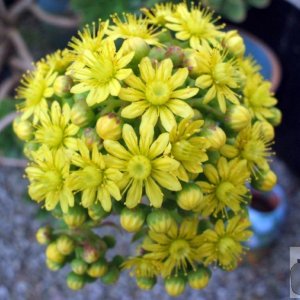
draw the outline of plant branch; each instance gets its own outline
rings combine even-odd
[[[16,20],[23,12],[27,10],[29,6],[33,3],[33,0],[22,0],[17,2],[10,8],[9,13],[9,19],[13,21],[17,21]]]
[[[13,158],[4,157],[0,156],[0,164],[1,166],[10,167],[24,168],[26,167],[28,163],[27,160],[23,159],[19,159]]]
[[[19,80],[19,76],[17,75],[13,75],[11,76],[5,80],[4,80],[0,86],[0,102],[6,97],[15,85]]]
[[[12,112],[8,114],[0,120],[0,132],[4,130],[9,124],[13,122],[13,121],[17,115],[17,112]]]

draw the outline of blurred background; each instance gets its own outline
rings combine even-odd
[[[21,74],[32,67],[32,62],[58,49],[64,48],[70,38],[85,24],[100,19],[107,19],[111,13],[127,11],[138,12],[142,6],[151,6],[160,1],[152,0],[35,0],[22,0],[16,1],[0,0],[0,221],[0,300],[15,299],[127,299],[149,298],[168,299],[161,284],[157,285],[153,291],[146,293],[137,290],[133,279],[124,273],[116,286],[103,287],[100,282],[91,285],[76,294],[67,289],[64,279],[66,272],[51,273],[45,266],[43,248],[35,243],[34,233],[44,218],[26,197],[26,181],[22,178],[23,170],[26,163],[22,155],[22,144],[13,136],[11,123],[15,117],[15,109],[14,90],[19,81]],[[262,67],[262,72],[266,78],[272,81],[272,87],[279,101],[278,107],[283,111],[283,123],[277,128],[276,135],[274,167],[278,175],[280,186],[284,189],[284,194],[275,192],[271,195],[273,206],[263,212],[268,213],[270,222],[260,226],[266,230],[261,233],[261,240],[254,242],[253,249],[238,270],[228,273],[217,271],[207,289],[200,292],[187,290],[179,299],[289,299],[289,247],[300,246],[300,190],[299,186],[300,166],[300,98],[299,94],[300,80],[300,0],[204,0],[203,4],[211,7],[224,18],[231,28],[238,28],[246,40],[247,53],[254,56]],[[120,237],[120,249],[126,247],[126,237]],[[267,241],[263,239],[266,235],[273,237]],[[279,220],[273,219],[277,213]]]

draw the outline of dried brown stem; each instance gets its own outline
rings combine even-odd
[[[27,10],[29,6],[33,3],[33,0],[22,0],[17,2],[10,8],[9,13],[9,19],[15,21],[23,12]]]
[[[15,118],[16,118],[17,114],[16,112],[11,112],[1,119],[0,120],[0,132],[4,130],[8,125],[12,123]]]
[[[0,155],[0,166],[11,167],[24,168],[26,167],[28,163],[27,160],[23,159],[10,158],[6,157],[1,157]]]

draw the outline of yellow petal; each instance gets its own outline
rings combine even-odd
[[[161,157],[156,159],[152,161],[152,168],[155,170],[159,170],[169,172],[169,171],[173,171],[179,168],[180,164],[179,162],[171,158],[166,156],[167,157]]]
[[[191,106],[183,101],[172,99],[174,100],[170,100],[167,104],[167,106],[174,114],[179,116],[183,118],[192,117],[194,116],[194,112]]]
[[[158,119],[158,115],[157,108],[151,105],[143,115],[141,120],[140,131],[142,131],[153,130],[153,129],[156,124]]]
[[[181,185],[178,179],[174,175],[167,173],[163,171],[155,170],[154,169],[151,173],[151,175],[160,185],[169,190],[174,191],[178,191],[182,189]]]
[[[191,98],[197,94],[199,90],[198,88],[186,88],[178,90],[172,92],[171,97],[172,98],[187,99]]]
[[[142,79],[146,82],[149,82],[153,80],[155,76],[155,72],[150,59],[148,57],[144,57],[146,58],[143,58],[139,66],[140,71]]]
[[[128,124],[126,124],[123,126],[122,133],[123,139],[129,151],[134,154],[139,154],[140,151],[139,150],[136,133],[135,132],[133,128],[133,127]]]
[[[116,141],[109,140],[105,140],[104,143],[104,148],[105,148],[107,152],[116,157],[125,160],[129,160],[131,156],[131,155],[121,144]]]
[[[138,102],[134,102],[122,109],[121,114],[121,116],[125,118],[132,119],[137,117],[143,114],[145,110],[149,107],[149,103],[146,101],[136,101]]]
[[[163,60],[160,64],[157,70],[156,74],[156,78],[159,80],[166,81],[171,77],[172,73],[173,65],[172,60],[168,58],[168,59]]]
[[[145,185],[146,193],[148,197],[150,202],[154,207],[159,208],[161,207],[163,200],[163,194],[160,188],[159,187],[151,177],[150,177],[146,180]]]
[[[142,196],[142,194],[143,184],[141,180],[133,180],[132,184],[127,193],[125,205],[129,208],[133,208],[139,204],[141,200]]]
[[[160,110],[160,119],[163,127],[169,132],[175,125],[176,127],[176,121],[174,116],[172,112],[166,107],[161,107]]]
[[[119,98],[125,101],[128,101],[133,102],[145,99],[145,95],[144,93],[133,88],[122,88],[119,94]]]
[[[209,164],[208,164],[206,165],[205,165],[204,169],[204,173],[205,175],[211,183],[216,184],[219,182],[219,178],[218,173],[216,169],[213,165]]]
[[[181,68],[176,71],[176,72],[171,78],[169,81],[172,87],[172,90],[174,90],[181,86],[185,83],[186,79],[188,76],[188,72],[187,68]]]
[[[159,136],[152,144],[149,151],[148,157],[151,159],[152,159],[158,156],[163,153],[166,149],[169,142],[169,134],[167,133],[163,133],[159,135]]]

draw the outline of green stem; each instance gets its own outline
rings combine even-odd
[[[121,106],[122,102],[120,100],[114,99],[113,99],[109,100],[109,101],[104,104],[106,104],[104,108],[100,111],[100,115],[102,116],[109,113],[113,112],[115,108],[117,108]]]

